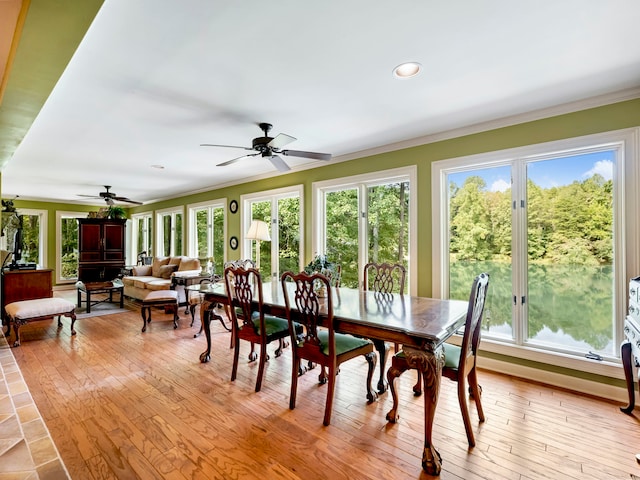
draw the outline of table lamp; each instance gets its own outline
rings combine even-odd
[[[267,223],[263,221],[257,220],[253,220],[246,235],[245,234],[245,238],[251,240],[256,240],[256,267],[259,272],[260,270],[260,245],[261,241],[271,241]]]

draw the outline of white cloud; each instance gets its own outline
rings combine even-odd
[[[591,170],[587,171],[584,175],[585,178],[589,178],[596,174],[600,174],[605,180],[611,180],[613,175],[613,169],[614,165],[612,161],[608,160],[601,160],[596,162]]]
[[[502,179],[500,179],[493,182],[490,188],[491,191],[495,192],[500,191],[498,192],[503,192],[510,188],[510,183]]]

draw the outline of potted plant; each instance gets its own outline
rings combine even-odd
[[[304,270],[306,274],[320,273],[331,278],[334,270],[335,266],[332,262],[328,261],[326,255],[315,255],[315,257],[305,266]],[[324,297],[326,294],[324,287],[324,283],[316,291],[319,297]]]
[[[108,209],[107,213],[107,217],[111,219],[119,219],[126,218],[126,212],[124,208],[119,206],[111,205]]]

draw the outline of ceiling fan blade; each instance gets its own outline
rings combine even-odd
[[[271,156],[266,157],[273,165],[275,168],[281,172],[285,172],[290,170],[290,168],[279,156],[275,155],[271,155]]]
[[[253,148],[251,147],[236,146],[230,145],[210,144],[200,144],[200,146],[213,147],[217,147],[232,148],[248,150],[253,150]]]
[[[331,160],[332,156],[331,154],[311,152],[292,150],[282,150],[280,153],[286,156],[294,156],[298,157],[314,159],[326,161]]]
[[[244,158],[251,157],[258,155],[260,154],[258,153],[254,154],[252,154],[240,156],[216,165],[217,166],[226,166],[234,163]]]
[[[280,133],[269,142],[268,146],[272,148],[278,149],[298,139],[297,138],[281,133]]]
[[[138,205],[142,205],[142,202],[135,201],[125,197],[115,196],[114,197],[110,197],[114,200],[122,202],[125,202]]]
[[[92,195],[80,194],[76,194],[79,196],[83,197],[96,199],[100,199],[104,198],[104,197]]]

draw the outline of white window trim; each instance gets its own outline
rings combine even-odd
[[[312,252],[323,252],[326,238],[325,224],[322,220],[325,207],[324,198],[324,193],[351,187],[358,188],[363,184],[373,184],[379,182],[383,184],[401,178],[408,178],[410,187],[409,206],[409,238],[408,253],[410,262],[417,257],[417,228],[418,222],[417,203],[418,195],[417,166],[403,167],[322,181],[312,182]],[[409,283],[411,295],[417,295],[417,268],[409,268]],[[360,251],[359,256],[363,257],[368,253]],[[360,277],[363,272],[359,272]]]
[[[245,235],[249,228],[252,220],[250,204],[257,201],[276,201],[282,198],[295,197],[299,198],[300,206],[299,231],[300,241],[300,250],[299,254],[300,262],[299,268],[303,269],[304,255],[304,186],[300,184],[281,188],[241,195],[240,198],[241,237],[240,246],[241,258],[250,258],[251,252],[251,241],[245,239]],[[272,241],[272,249],[275,245]],[[272,250],[272,259],[274,253]]]
[[[226,240],[227,236],[227,197],[218,199],[190,204],[187,205],[188,218],[187,239],[187,255],[193,258],[196,258],[197,252],[197,234],[196,230],[197,224],[195,215],[197,210],[204,208],[223,208],[224,213],[223,228],[225,238],[224,247],[224,258],[227,258],[227,244]]]
[[[148,218],[153,222],[153,211],[148,211],[137,213],[132,215],[129,221],[127,222],[130,226],[130,230],[131,234],[127,236],[130,238],[130,259],[136,259],[137,262],[137,257],[140,252],[137,251],[138,237],[137,222],[142,218]],[[147,255],[153,256],[154,252],[147,252]]]
[[[21,208],[17,208],[18,215],[40,216],[39,247],[38,257],[39,259],[38,265],[43,268],[47,268],[48,262],[48,258],[47,254],[48,250],[48,231],[49,227],[48,220],[48,211],[46,210],[33,209]]]
[[[622,165],[618,165],[614,175],[625,180],[616,184],[616,207],[623,215],[614,221],[620,225],[616,229],[625,233],[614,237],[616,255],[615,276],[616,296],[615,300],[616,338],[622,338],[623,323],[626,312],[627,283],[631,277],[640,274],[640,260],[637,246],[640,242],[640,228],[637,221],[640,210],[640,195],[637,188],[640,183],[640,127],[631,128],[486,153],[432,162],[432,254],[433,298],[444,298],[448,295],[447,286],[448,271],[443,252],[448,252],[448,229],[443,228],[443,219],[448,218],[448,205],[444,204],[442,192],[447,191],[446,174],[455,169],[497,166],[509,163],[516,158],[538,157],[543,154],[557,154],[579,148],[610,144],[624,143]],[[566,354],[537,349],[529,346],[515,345],[484,338],[481,344],[481,350],[610,377],[624,379],[624,374],[619,361],[607,361],[597,362]]]
[[[78,279],[62,279],[61,276],[62,267],[61,252],[62,235],[61,226],[61,222],[62,218],[73,218],[78,219],[82,213],[75,211],[56,211],[56,284],[64,284],[75,283]]]
[[[184,231],[186,218],[184,213],[184,209],[183,205],[178,207],[173,207],[155,211],[155,232],[156,236],[155,249],[155,255],[160,255],[164,250],[164,224],[162,220],[162,216],[169,214],[181,214],[183,217],[181,235],[182,233],[182,244],[184,249],[185,242]],[[172,234],[172,243],[174,244],[170,250],[172,251],[171,256],[178,256],[182,255],[182,252],[177,252],[173,251],[175,244],[175,238]]]

